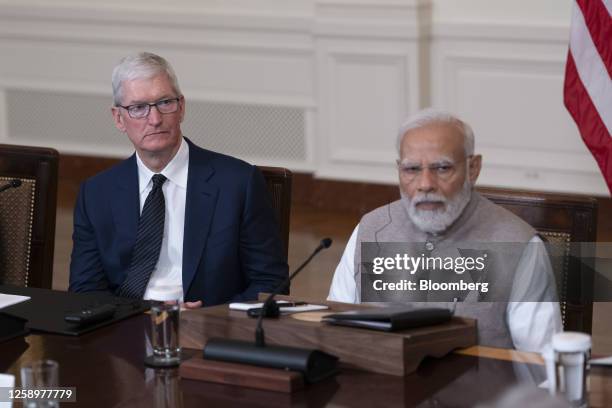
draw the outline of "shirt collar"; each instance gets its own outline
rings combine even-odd
[[[189,146],[182,137],[179,149],[170,162],[159,173],[163,175],[171,182],[186,190],[187,184],[189,153]],[[139,193],[142,193],[148,186],[151,181],[152,176],[157,173],[153,172],[143,163],[138,154],[136,154],[139,182]]]

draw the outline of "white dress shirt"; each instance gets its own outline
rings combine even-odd
[[[157,264],[151,275],[143,299],[150,299],[150,288],[157,286],[182,286],[182,266],[185,210],[189,157],[189,147],[183,138],[179,149],[173,158],[160,173],[168,178],[162,187],[165,199],[165,213],[164,232],[159,259]],[[139,183],[140,205],[140,212],[142,212],[146,199],[153,186],[152,178],[155,173],[148,169],[137,154],[137,162]]]
[[[551,340],[553,334],[562,330],[562,325],[559,304],[555,302],[543,302],[527,301],[525,302],[509,302],[506,311],[506,316],[513,343],[516,349],[524,351],[542,352]],[[510,297],[512,299],[554,299],[554,284],[552,267],[544,245],[539,236],[534,236],[526,247],[517,266],[515,278]],[[327,300],[350,303],[358,303],[361,295],[357,293],[354,270],[354,258],[359,225],[357,225],[350,238],[335,272]]]

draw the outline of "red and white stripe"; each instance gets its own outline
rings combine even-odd
[[[612,47],[612,0],[576,0],[573,9],[570,42],[566,68],[564,91],[564,99],[565,105],[577,124],[583,140],[594,156],[603,174],[610,191],[612,192]]]

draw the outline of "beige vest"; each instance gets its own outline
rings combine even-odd
[[[457,298],[461,301],[456,306],[456,315],[478,319],[479,344],[497,347],[513,347],[506,319],[508,297],[517,265],[525,245],[537,233],[534,229],[512,213],[474,192],[470,201],[458,219],[446,232],[436,235],[423,232],[416,227],[409,218],[404,204],[399,200],[368,213],[360,220],[354,262],[357,299],[362,299],[362,279],[367,288],[371,287],[372,274],[362,273],[362,243],[365,261],[371,261],[372,256],[393,256],[399,244],[412,256],[426,255],[433,257],[443,257],[487,253],[487,267],[480,277],[465,273],[460,275],[446,271],[427,271],[427,278],[436,281],[464,280],[469,283],[481,278],[489,282],[489,293],[467,292],[384,292],[385,299],[372,299],[372,292],[367,292],[367,301],[404,302],[426,302],[430,306],[450,306],[452,299]],[[381,243],[403,243],[381,245]]]

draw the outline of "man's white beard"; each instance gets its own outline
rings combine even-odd
[[[411,199],[400,189],[403,204],[407,210],[410,219],[419,229],[427,233],[431,233],[436,234],[444,231],[454,223],[461,214],[470,200],[472,191],[472,185],[467,177],[460,191],[451,199],[447,199],[442,195],[433,193],[417,194]],[[418,209],[416,205],[425,202],[438,202],[444,204],[443,209],[426,210]]]

